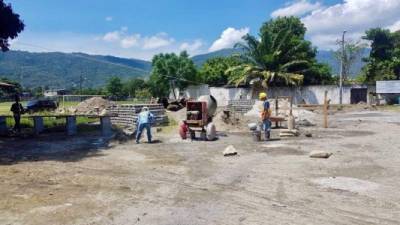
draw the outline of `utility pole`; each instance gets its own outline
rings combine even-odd
[[[79,83],[79,91],[80,89],[79,94],[82,95],[82,89],[83,77],[81,73]]]
[[[340,75],[339,86],[340,86],[339,101],[340,105],[342,105],[343,95],[343,77],[344,69],[345,51],[345,35],[347,31],[343,31],[341,44],[342,50],[341,64],[340,71]]]

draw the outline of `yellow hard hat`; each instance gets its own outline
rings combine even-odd
[[[267,94],[263,92],[259,94],[259,99],[266,99],[267,98]]]

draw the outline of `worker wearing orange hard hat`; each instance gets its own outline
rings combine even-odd
[[[259,100],[263,101],[263,108],[261,114],[262,125],[262,129],[265,133],[265,140],[269,140],[270,138],[271,127],[270,114],[271,116],[270,104],[267,98],[267,94],[263,92],[259,94]]]

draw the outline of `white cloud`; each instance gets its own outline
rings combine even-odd
[[[104,19],[108,22],[111,22],[113,19],[113,17],[109,16],[108,16]]]
[[[307,34],[310,40],[319,47],[323,49],[328,49],[332,47],[332,42],[334,42],[341,37],[342,31],[346,30],[348,37],[352,37],[354,40],[359,39],[366,30],[376,27],[389,27],[394,29],[398,26],[397,22],[400,21],[400,0],[343,0],[345,2],[315,10],[310,14],[301,19],[307,28],[308,32]]]
[[[281,16],[302,16],[313,11],[320,9],[323,5],[319,2],[312,3],[308,0],[298,0],[289,3],[283,8],[278,9],[272,12],[271,15],[274,18]]]
[[[395,23],[387,27],[389,29],[393,32],[400,31],[400,20]]]
[[[190,54],[194,54],[198,53],[201,48],[204,45],[202,41],[198,39],[191,43],[187,42],[182,43],[179,47],[179,50],[182,51],[186,51]]]
[[[121,41],[121,47],[126,48],[130,48],[136,46],[140,45],[139,44],[140,38],[140,34],[135,34],[128,36],[124,37]]]
[[[120,40],[121,38],[121,32],[119,31],[112,31],[114,32],[109,32],[104,35],[102,39],[105,41],[110,42],[115,42]]]
[[[209,49],[210,52],[220,50],[226,48],[230,48],[234,46],[237,43],[242,41],[242,37],[249,33],[250,29],[246,27],[246,28],[237,29],[230,27],[223,31],[219,39],[218,39],[213,43]]]
[[[171,45],[174,41],[174,39],[169,37],[168,34],[164,33],[160,33],[150,37],[145,37],[143,40],[143,49],[156,49],[164,47]]]

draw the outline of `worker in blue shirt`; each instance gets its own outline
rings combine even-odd
[[[154,115],[150,112],[148,107],[143,107],[141,111],[138,116],[137,121],[137,129],[136,138],[136,142],[138,145],[143,131],[145,128],[147,132],[147,134],[148,143],[151,143],[152,136],[151,133],[151,123],[152,123],[154,119]]]
[[[267,94],[265,93],[261,93],[259,94],[259,98],[262,102],[263,100],[263,108],[261,114],[262,125],[262,129],[265,133],[265,140],[269,140],[270,139],[271,125],[270,117],[271,115],[270,104],[268,100],[267,99]]]

